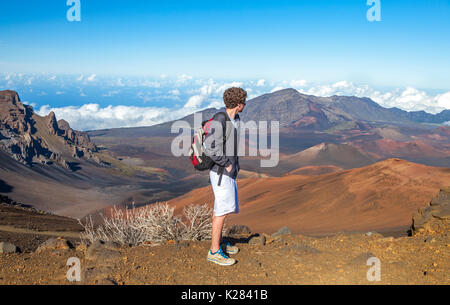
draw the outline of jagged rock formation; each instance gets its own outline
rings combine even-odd
[[[426,207],[419,209],[417,213],[413,215],[411,230],[411,233],[414,235],[442,233],[447,234],[450,232],[450,187],[440,189],[440,192],[437,197],[433,198],[429,204]]]
[[[3,150],[16,160],[22,163],[30,166],[34,163],[47,164],[56,163],[70,169],[72,160],[82,158],[88,159],[100,164],[100,159],[93,153],[97,152],[97,147],[91,142],[87,133],[73,130],[65,120],[57,121],[55,114],[52,111],[47,117],[41,117],[34,113],[32,107],[22,104],[18,95],[15,91],[0,91],[0,150]]]
[[[68,122],[64,120],[60,120],[56,122],[57,134],[65,139],[70,146],[71,144],[73,155],[76,157],[80,157],[87,156],[90,158],[96,158],[92,153],[98,151],[94,143],[90,141],[90,139],[87,133],[74,130],[70,127]]]

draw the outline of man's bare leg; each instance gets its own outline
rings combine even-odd
[[[214,253],[218,251],[219,250],[220,244],[222,238],[222,234],[224,222],[227,215],[219,216],[215,216],[215,214],[213,215],[212,224],[212,232],[211,251]]]

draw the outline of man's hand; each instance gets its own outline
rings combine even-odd
[[[230,165],[225,169],[229,172],[231,172],[232,168],[232,164]]]

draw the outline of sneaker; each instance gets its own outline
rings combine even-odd
[[[230,255],[237,254],[239,252],[239,248],[235,246],[232,246],[230,242],[225,242],[227,243],[222,244],[222,246],[225,250],[226,253]]]
[[[223,252],[221,248],[220,247],[218,251],[214,253],[213,254],[211,250],[210,249],[207,256],[207,260],[213,262],[222,266],[230,266],[236,263],[236,260],[232,258],[230,258],[224,253]]]

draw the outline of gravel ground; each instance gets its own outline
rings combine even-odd
[[[392,238],[380,235],[375,233],[369,236],[357,233],[347,234],[339,233],[331,237],[317,238],[300,235],[283,235],[275,239],[268,236],[266,245],[248,245],[249,236],[233,240],[240,249],[239,253],[233,256],[238,262],[234,266],[222,267],[206,261],[206,255],[209,248],[209,241],[175,243],[153,246],[121,247],[100,247],[94,251],[80,247],[68,250],[48,250],[40,253],[0,254],[0,284],[71,284],[66,278],[68,257],[77,257],[81,260],[82,280],[79,284],[117,284],[121,285],[148,284],[192,284],[196,285],[215,284],[349,284],[450,284],[450,239],[448,234],[440,235]],[[379,258],[381,281],[368,281],[367,274],[370,267],[367,262],[370,257]]]

